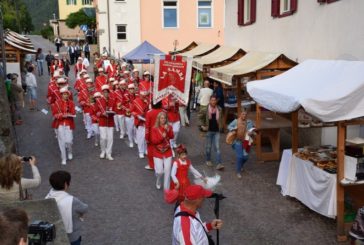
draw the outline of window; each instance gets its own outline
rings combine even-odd
[[[238,0],[238,25],[244,26],[253,24],[256,20],[256,0]]]
[[[77,0],[66,0],[66,4],[69,5],[77,5]]]
[[[93,0],[82,0],[82,5],[92,5]]]
[[[211,0],[199,0],[198,3],[198,27],[201,28],[205,28],[212,27],[212,4]]]
[[[279,17],[279,18],[287,16],[294,14],[297,10],[298,0],[272,0],[271,3],[271,13],[272,17]]]
[[[116,26],[117,28],[117,40],[125,40],[123,41],[127,40],[126,25],[118,25]]]
[[[163,26],[166,28],[174,28],[178,27],[178,22],[177,1],[175,0],[164,0],[163,3]]]

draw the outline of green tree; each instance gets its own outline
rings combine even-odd
[[[96,18],[90,17],[85,13],[84,9],[81,9],[77,12],[69,14],[65,22],[68,27],[73,29],[77,27],[78,26],[85,25],[90,26],[94,26],[96,22]]]
[[[3,17],[4,23],[4,29],[8,28],[14,31],[21,32],[26,31],[24,32],[28,32],[33,31],[34,27],[32,23],[32,19],[25,4],[24,4],[22,0],[1,0],[0,3],[1,8],[4,15]],[[15,8],[18,8],[18,12],[16,11],[17,9]]]

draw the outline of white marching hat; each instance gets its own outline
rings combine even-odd
[[[106,52],[102,53],[103,58],[104,57],[107,57],[108,56]]]
[[[123,62],[121,66],[122,67],[126,67],[127,65],[127,63]]]
[[[87,73],[87,70],[84,70],[84,69],[80,71],[80,74],[84,74]]]
[[[142,74],[145,75],[150,75],[150,72],[148,71],[146,71]]]
[[[126,84],[126,80],[124,79],[123,79],[118,83],[121,85],[122,85]]]
[[[150,93],[146,90],[142,90],[138,92],[140,93],[139,94],[143,96],[147,95]]]
[[[59,57],[59,54],[57,53],[53,56],[58,57]]]
[[[103,72],[104,71],[103,68],[99,67],[101,68],[98,68],[99,73],[100,72]]]
[[[84,78],[90,78],[89,74],[86,73],[84,76]]]
[[[134,83],[133,85],[132,83],[128,85],[128,89],[135,88]]]
[[[88,78],[84,81],[87,83],[92,83],[93,82],[91,78]]]
[[[104,90],[110,90],[109,85],[106,84],[102,86],[101,88],[102,92]]]
[[[61,77],[57,79],[57,83],[66,83],[67,82],[65,78]]]
[[[96,97],[101,97],[102,96],[100,92],[95,92],[93,96]]]
[[[63,86],[60,90],[61,95],[63,93],[69,93],[68,87],[66,85],[64,88]]]
[[[53,75],[54,78],[55,76],[55,78],[60,76],[60,74],[58,70],[56,70]]]
[[[139,70],[135,68],[134,67],[133,72],[139,72]]]
[[[82,57],[78,57],[78,60],[83,60],[83,58]]]
[[[123,74],[127,74],[131,73],[127,70],[123,72],[125,73]]]
[[[115,78],[114,77],[110,77],[109,79],[110,83],[111,81],[115,81]]]
[[[114,85],[118,85],[120,83],[117,81],[115,81],[111,84]]]

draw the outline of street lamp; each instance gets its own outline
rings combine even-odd
[[[6,78],[6,62],[5,45],[5,40],[3,26],[3,15],[1,5],[0,7],[0,34],[1,46],[2,62],[2,66],[3,76],[5,80]]]

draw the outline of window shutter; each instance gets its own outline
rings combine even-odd
[[[250,23],[254,23],[256,20],[256,0],[251,0],[251,16],[250,14],[251,18]]]
[[[272,0],[271,3],[271,16],[274,17],[278,17],[280,13],[280,0]]]
[[[243,25],[244,23],[244,0],[238,0],[238,25]]]
[[[291,9],[291,13],[293,13],[297,11],[298,0],[291,0],[290,5],[291,3],[290,7]]]

